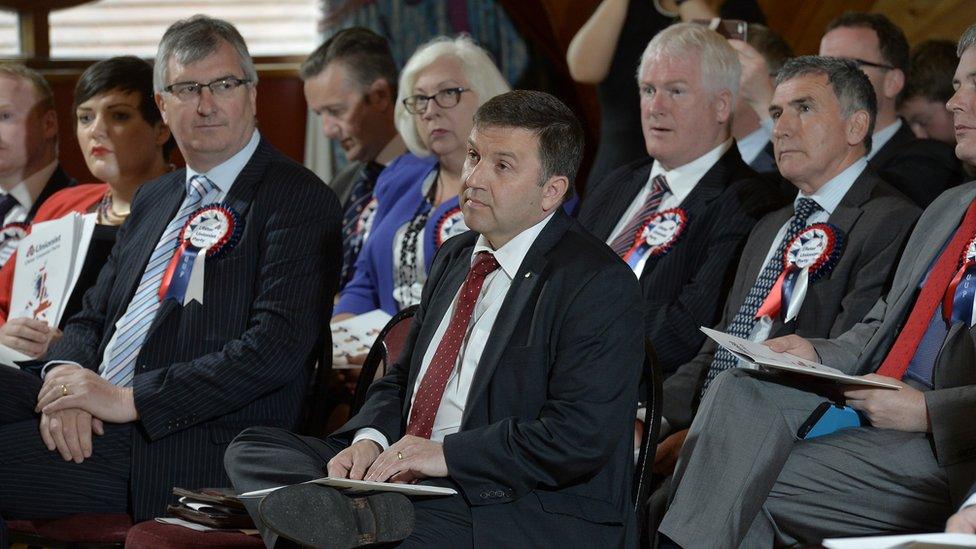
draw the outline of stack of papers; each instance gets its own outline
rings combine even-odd
[[[823,541],[823,546],[829,549],[923,549],[971,547],[976,547],[976,535],[948,533],[935,533],[931,534],[924,534],[846,538],[827,539]]]
[[[758,364],[770,369],[779,370],[808,375],[854,385],[862,385],[894,389],[901,389],[898,385],[845,374],[839,370],[789,354],[776,352],[761,343],[754,342],[707,328],[701,326],[701,331],[741,360]]]
[[[350,358],[367,354],[371,346],[382,329],[392,317],[382,310],[375,310],[348,319],[332,323],[333,367],[341,369],[359,366],[350,365]]]
[[[356,480],[344,478],[324,477],[305,482],[305,484],[317,484],[329,486],[349,492],[359,493],[370,492],[394,492],[416,496],[442,496],[457,495],[456,490],[450,488],[417,484],[413,484]],[[238,498],[255,498],[262,497],[285,486],[271,488],[238,494]]]
[[[96,214],[71,213],[61,218],[32,225],[30,234],[20,241],[16,258],[16,269],[13,283],[9,315],[9,319],[25,317],[42,320],[52,327],[57,327],[61,320],[64,310],[82,270],[96,222]],[[0,344],[0,363],[15,367],[17,361],[32,360],[29,356]]]

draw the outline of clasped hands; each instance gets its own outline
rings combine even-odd
[[[412,483],[424,478],[449,476],[442,443],[408,434],[392,445],[384,452],[377,443],[370,440],[359,440],[338,454],[326,464],[329,477],[382,482]]]
[[[81,463],[92,455],[92,434],[104,435],[104,422],[123,423],[138,419],[131,388],[115,386],[99,376],[96,372],[70,364],[62,364],[49,369],[39,393],[35,411],[41,414],[39,427],[42,440],[49,450],[57,450],[64,460]]]

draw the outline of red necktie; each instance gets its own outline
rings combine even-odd
[[[964,248],[973,238],[976,233],[976,199],[970,205],[963,220],[952,239],[937,260],[926,281],[905,324],[886,358],[876,373],[880,375],[901,379],[906,371],[912,358],[930,323],[936,308],[942,301],[947,288],[958,268],[960,258]]]
[[[435,352],[418,389],[411,411],[406,434],[430,439],[432,429],[447,382],[457,361],[459,350],[466,334],[473,310],[478,298],[486,276],[498,268],[499,264],[493,255],[487,252],[480,252],[474,264],[469,271],[461,290],[449,324]]]

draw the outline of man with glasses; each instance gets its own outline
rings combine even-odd
[[[251,425],[295,426],[321,326],[326,325],[338,277],[340,208],[333,192],[311,173],[281,155],[256,131],[257,74],[240,33],[229,23],[200,15],[172,24],[161,40],[153,74],[157,103],[188,165],[143,186],[132,205],[132,212],[95,287],[87,293],[83,310],[67,322],[62,339],[51,346],[44,363],[18,370],[0,367],[0,514],[8,518],[46,518],[78,513],[131,513],[136,521],[164,514],[173,487],[227,486],[221,463],[225,447],[238,432]]]
[[[340,31],[316,49],[301,65],[300,75],[304,82],[304,94],[310,109],[319,116],[323,135],[327,138],[336,141],[343,150],[349,163],[328,182],[343,204],[343,259],[341,287],[353,277],[356,259],[371,228],[376,208],[374,189],[378,178],[387,165],[407,150],[394,124],[394,110],[397,94],[397,70],[387,40],[367,28],[355,27]],[[387,191],[393,196],[398,196],[402,190]]]
[[[882,177],[922,207],[926,206],[946,189],[962,182],[964,177],[961,165],[949,145],[929,139],[917,140],[908,124],[897,115],[897,103],[904,90],[909,67],[909,46],[903,31],[882,14],[849,12],[830,22],[821,41],[819,55],[846,58],[857,63],[869,78],[876,92],[878,111],[876,127],[868,157],[869,163]]]

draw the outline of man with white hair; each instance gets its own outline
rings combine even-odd
[[[672,483],[671,507],[658,531],[680,546],[745,547],[816,544],[821,538],[938,530],[963,499],[976,478],[976,432],[971,415],[976,403],[976,344],[973,333],[974,305],[971,286],[976,256],[976,181],[946,191],[924,211],[908,242],[890,287],[858,325],[832,339],[806,339],[795,334],[767,341],[769,348],[819,362],[849,374],[898,386],[894,389],[829,384],[736,368],[721,373],[710,385],[683,447]],[[954,77],[955,94],[947,104],[955,119],[958,158],[966,162],[976,161],[976,28],[968,28],[959,43],[960,62]],[[814,411],[830,401],[842,401],[859,413],[858,426],[839,429],[824,428],[812,439],[801,426],[815,422],[825,428]]]
[[[657,34],[644,51],[638,74],[641,97],[641,114],[645,145],[650,156],[619,168],[587,191],[578,215],[580,222],[625,260],[639,279],[645,298],[645,330],[666,373],[693,358],[705,339],[698,327],[716,324],[746,238],[759,218],[783,202],[774,185],[761,179],[743,161],[730,132],[741,70],[737,54],[717,32],[696,24],[676,24]]]

